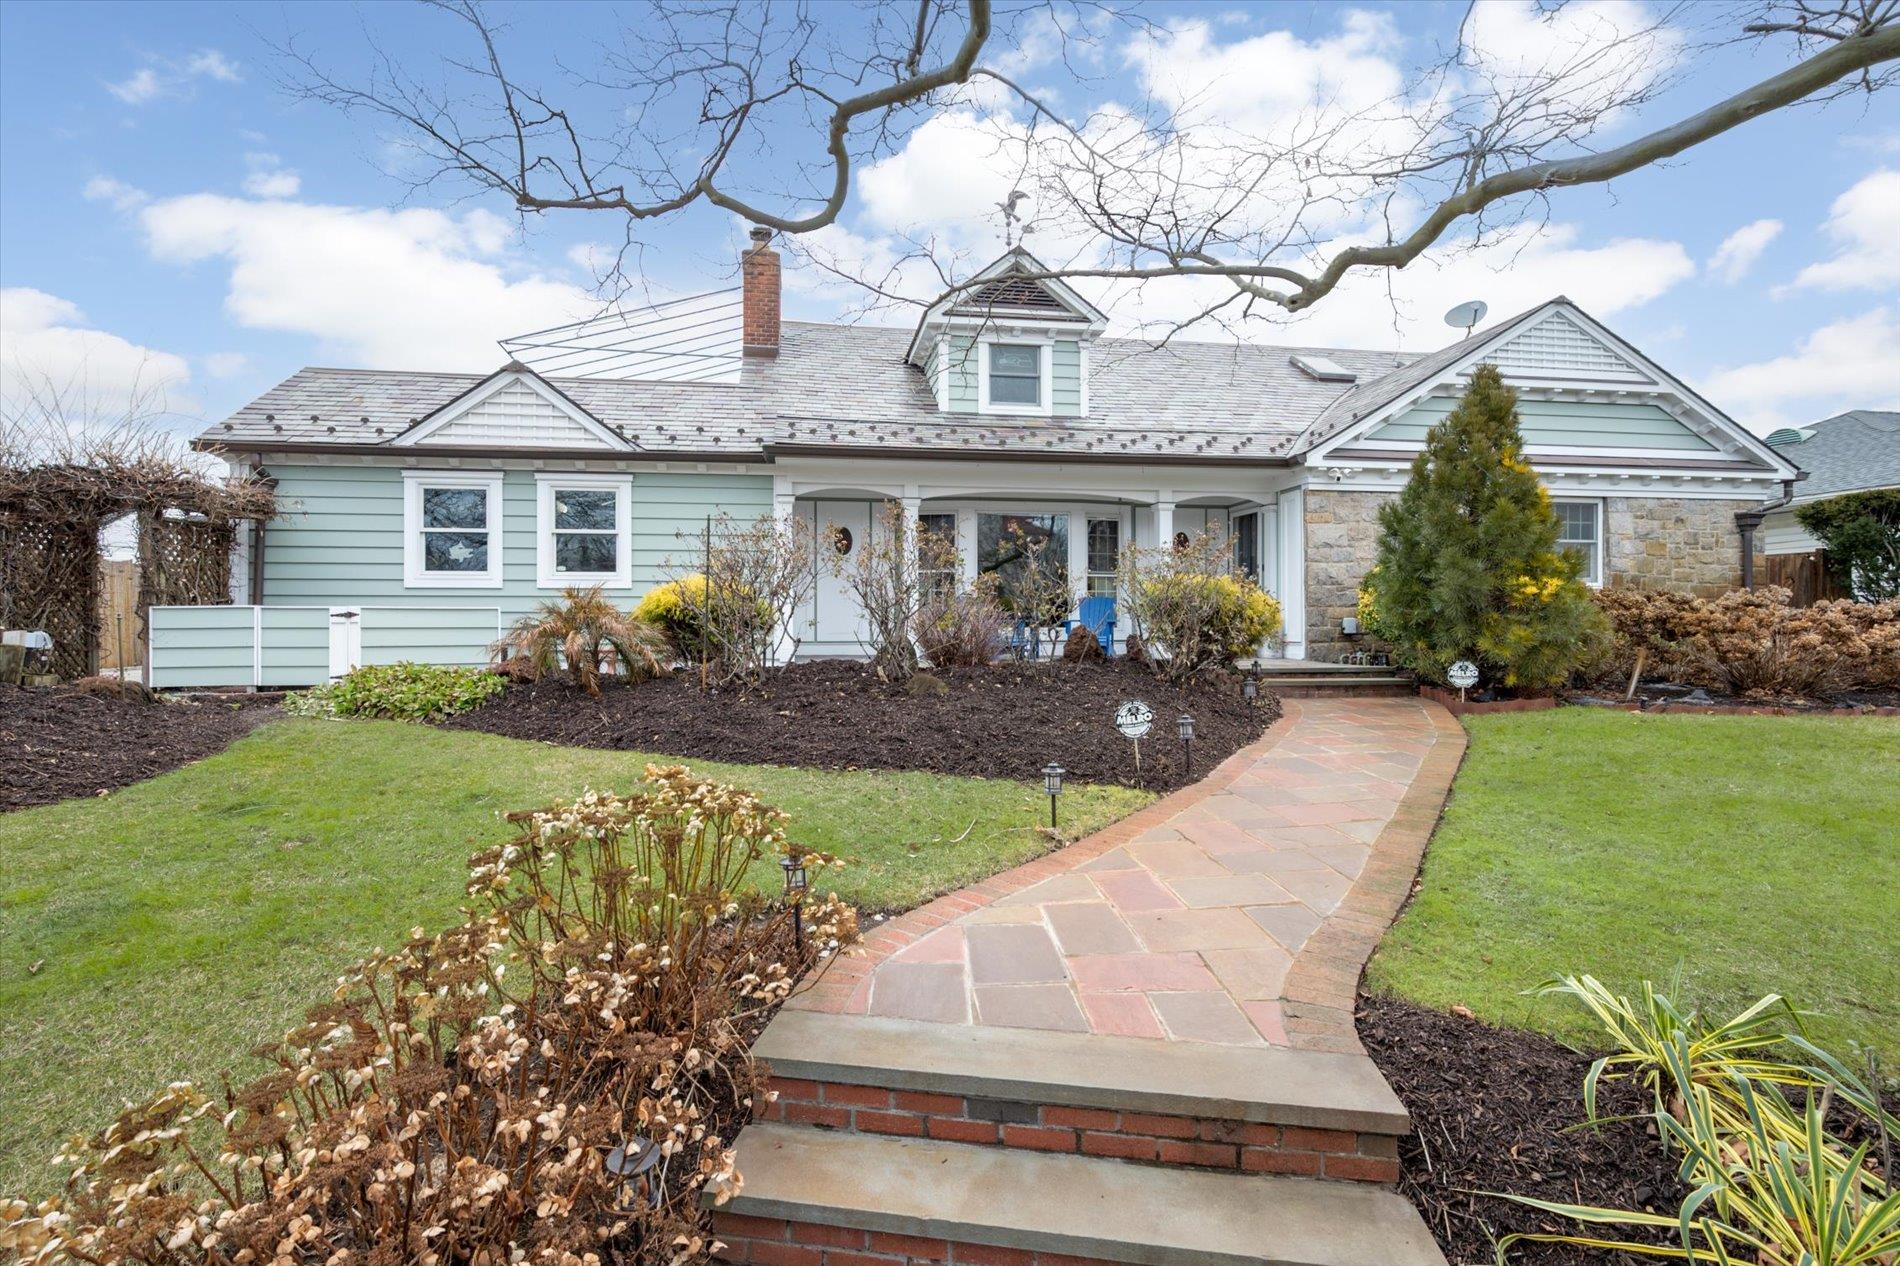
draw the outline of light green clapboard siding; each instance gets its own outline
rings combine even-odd
[[[1658,406],[1646,403],[1575,402],[1524,400],[1517,405],[1525,445],[1576,448],[1634,448],[1711,451],[1714,447]],[[1443,419],[1458,403],[1452,399],[1430,399],[1367,434],[1366,439],[1421,443],[1428,429]]]
[[[155,688],[186,688],[211,685],[251,685],[253,678],[254,618],[252,607],[208,606],[177,608],[154,608],[150,613],[149,644],[153,668],[151,685]]]
[[[293,466],[272,464],[281,510],[266,536],[264,600],[267,605],[341,605],[500,608],[505,621],[558,594],[536,587],[536,487],[534,471],[510,470],[504,474],[502,512],[504,586],[500,588],[403,588],[403,479],[398,467]],[[667,558],[689,556],[692,547],[679,534],[697,533],[708,515],[723,513],[744,521],[770,512],[771,478],[714,469],[706,472],[632,472],[632,588],[610,592],[615,600],[628,605],[663,578]],[[467,637],[446,627],[436,662],[461,662],[469,657]],[[430,648],[415,638],[410,644],[418,659]],[[364,658],[372,663],[369,628],[365,624]]]
[[[974,340],[967,336],[949,340],[947,356],[947,408],[954,412],[980,412],[978,354]],[[1082,356],[1079,343],[1074,340],[1060,340],[1051,345],[1051,395],[1054,414],[1076,417],[1082,410]],[[934,372],[935,352],[925,368],[927,373]]]

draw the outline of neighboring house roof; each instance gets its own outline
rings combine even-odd
[[[1403,353],[1177,341],[1158,347],[1145,340],[1102,338],[1089,344],[1088,416],[1035,418],[949,413],[939,410],[923,373],[905,360],[911,332],[893,328],[786,322],[777,358],[746,358],[735,383],[677,383],[555,377],[545,381],[644,455],[757,456],[771,449],[815,448],[1047,456],[1054,452],[1125,459],[1285,458],[1308,426],[1351,384],[1317,380],[1293,365],[1293,354],[1321,355],[1366,378],[1387,374],[1412,360]],[[201,435],[201,445],[381,446],[393,441],[495,375],[306,368]]]
[[[1809,473],[1798,486],[1797,504],[1855,491],[1900,486],[1900,412],[1851,410],[1800,429],[1774,433],[1768,440],[1778,451]]]

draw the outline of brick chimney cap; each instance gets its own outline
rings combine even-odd
[[[768,244],[774,232],[768,227],[761,225],[753,225],[749,231],[750,240],[758,247],[763,247]]]

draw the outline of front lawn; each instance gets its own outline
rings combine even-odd
[[[1564,708],[1548,712],[1471,718],[1471,746],[1426,859],[1421,891],[1381,945],[1368,970],[1367,987],[1446,1010],[1461,1003],[1481,1018],[1599,1046],[1602,1040],[1571,1003],[1526,997],[1521,992],[1558,973],[1592,973],[1620,991],[1681,972],[1680,1001],[1723,1012],[1774,991],[1815,1012],[1814,1035],[1845,1056],[1849,1039],[1879,1049],[1889,1070],[1900,1070],[1900,751],[1900,722],[1878,718],[1694,717]]]
[[[278,1036],[356,958],[418,924],[435,927],[455,917],[467,855],[506,833],[495,814],[577,795],[587,787],[632,790],[651,755],[572,749],[394,723],[286,721],[270,724],[217,756],[102,798],[74,801],[0,816],[0,1193],[45,1192],[53,1175],[42,1166],[68,1132],[105,1125],[124,1099],[141,1098],[176,1077],[210,1078],[261,1040]],[[1046,801],[1039,785],[914,773],[829,772],[691,761],[695,772],[749,787],[790,815],[794,840],[853,858],[853,867],[813,878],[871,910],[899,909],[1010,866],[1045,849]],[[1073,839],[1130,813],[1153,797],[1140,791],[1070,784],[1061,801],[1063,831]],[[754,878],[768,892],[781,887],[777,865],[764,862]]]

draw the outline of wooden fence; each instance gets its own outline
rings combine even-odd
[[[144,662],[142,627],[138,610],[139,572],[135,561],[103,561],[100,565],[98,671],[116,670],[128,667],[138,669]]]
[[[1826,599],[1850,598],[1851,594],[1838,584],[1828,570],[1824,550],[1802,554],[1766,555],[1758,583],[1786,588],[1791,591],[1794,605],[1805,607]]]

